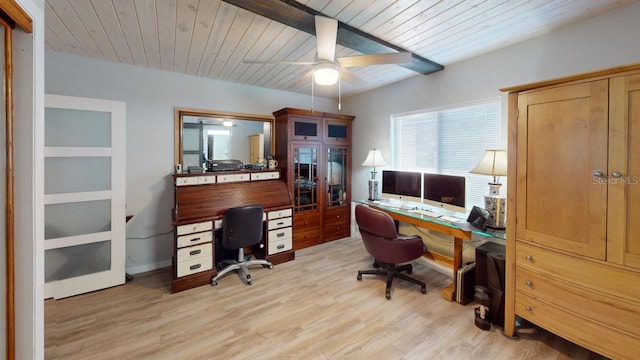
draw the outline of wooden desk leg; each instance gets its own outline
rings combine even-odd
[[[461,268],[462,264],[462,239],[460,238],[454,237],[453,265],[453,282],[442,290],[442,297],[449,301],[455,301],[457,282],[457,271]]]

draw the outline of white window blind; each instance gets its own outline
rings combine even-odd
[[[500,148],[501,110],[500,98],[456,107],[434,110],[426,110],[409,114],[391,115],[391,135],[393,167],[399,170],[406,170],[464,176],[466,177],[466,208],[469,209],[474,206],[484,207],[484,195],[488,193],[488,182],[493,179],[487,176],[468,173],[478,164],[486,149]],[[502,195],[507,194],[503,184]]]

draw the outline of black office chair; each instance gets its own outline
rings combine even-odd
[[[272,263],[268,261],[259,259],[251,260],[251,255],[244,256],[244,248],[258,244],[261,240],[263,236],[263,207],[258,205],[252,205],[241,207],[231,208],[226,210],[223,215],[222,226],[222,235],[221,244],[223,248],[238,251],[238,260],[222,260],[220,264],[230,264],[211,279],[211,284],[215,286],[221,277],[233,271],[238,270],[239,275],[245,284],[250,285],[253,283],[248,267],[251,265],[261,265],[269,269],[273,268]]]

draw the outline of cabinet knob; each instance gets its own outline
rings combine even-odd
[[[617,172],[613,172],[612,175],[615,178],[621,178],[622,176],[622,174],[621,173],[616,171]]]
[[[525,283],[527,286],[532,287],[533,285],[534,284],[530,281],[528,279]]]
[[[529,312],[533,311],[531,310],[533,309],[529,306],[525,306],[525,310]]]
[[[596,177],[601,177],[599,178],[603,177],[603,172],[598,170],[594,170],[596,171],[593,171],[593,176]]]
[[[527,255],[526,254],[525,259],[529,261],[533,261],[533,257],[531,255]]]

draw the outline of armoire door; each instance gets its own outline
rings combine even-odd
[[[518,124],[517,177],[518,185],[516,238],[594,258],[604,260],[606,255],[607,186],[606,181],[607,157],[608,127],[608,80],[602,80],[521,93],[518,98]]]
[[[611,108],[609,129],[610,139],[609,145],[608,190],[608,234],[607,261],[640,269],[640,130],[640,75],[611,78],[610,89]]]
[[[52,95],[47,95],[45,102],[45,192],[44,196],[45,240],[45,298],[63,298],[125,283],[125,104],[120,102]]]

